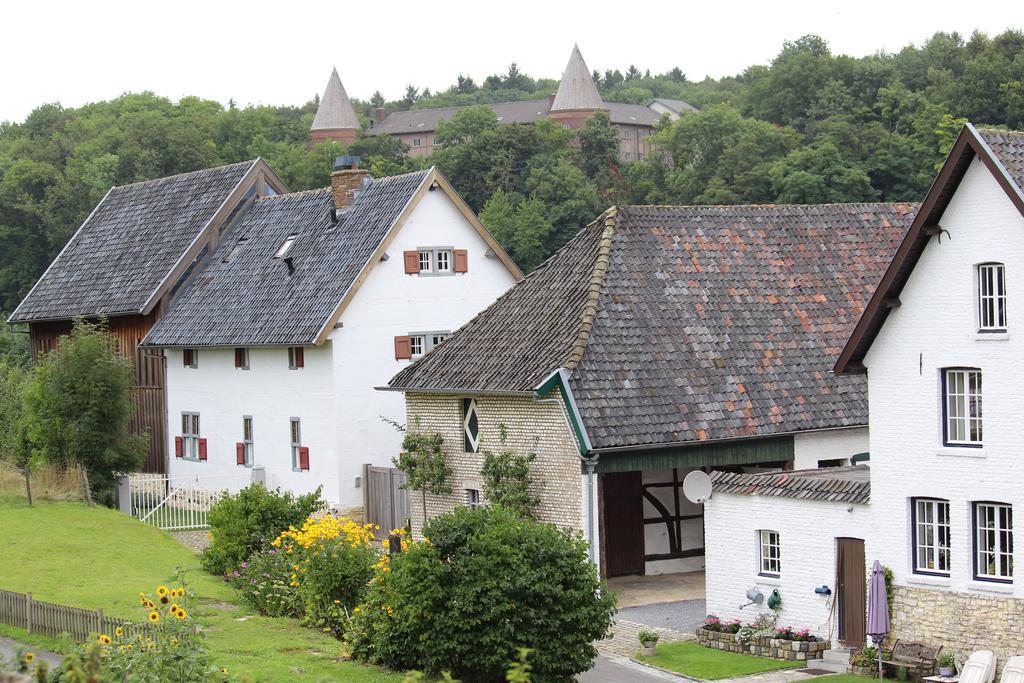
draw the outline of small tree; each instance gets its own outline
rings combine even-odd
[[[438,432],[410,431],[399,425],[395,426],[406,433],[402,444],[402,451],[397,458],[393,458],[393,465],[407,474],[407,481],[403,488],[421,492],[424,524],[427,518],[426,494],[439,495],[449,494],[453,491],[448,481],[453,472],[448,465],[442,448],[444,440]]]
[[[537,457],[535,452],[520,454],[507,446],[507,431],[505,425],[499,425],[501,449],[499,452],[483,451],[484,460],[481,472],[485,496],[488,502],[503,506],[526,518],[532,518],[534,510],[540,501],[539,497],[532,493],[533,481],[531,474],[531,466]]]
[[[28,504],[32,505],[32,496],[30,479],[32,450],[28,440],[27,428],[25,419],[23,394],[29,371],[5,357],[0,357],[0,459],[10,462],[20,469],[25,479]]]
[[[589,118],[580,130],[579,137],[584,168],[588,176],[593,177],[605,170],[618,159],[619,145],[618,133],[611,123],[608,113],[604,111],[599,111]]]
[[[134,409],[131,363],[115,351],[112,340],[104,331],[104,325],[76,320],[70,336],[61,339],[57,350],[44,356],[31,372],[24,393],[27,435],[35,452],[50,461],[64,466],[76,464],[83,468],[97,499],[106,504],[113,504],[116,474],[136,470],[143,463],[146,435],[131,435],[128,428]]]

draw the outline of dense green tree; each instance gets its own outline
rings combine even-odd
[[[592,177],[607,170],[609,166],[618,162],[619,143],[618,131],[612,126],[608,112],[600,111],[587,120],[579,133],[579,138],[585,171]]]
[[[546,216],[544,204],[536,198],[518,199],[499,190],[488,201],[480,215],[480,219],[506,249],[524,272],[528,272],[537,266],[545,257],[548,252],[545,246],[551,239],[553,226]]]

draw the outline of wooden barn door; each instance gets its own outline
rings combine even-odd
[[[864,543],[863,539],[847,538],[837,538],[837,556],[836,560],[837,576],[837,605],[838,609],[839,639],[846,646],[859,648],[864,645],[866,626],[866,572]]]
[[[604,537],[606,564],[606,573],[608,577],[644,573],[644,536],[642,472],[632,472],[610,473],[602,475],[602,489],[604,505],[603,521],[605,529]]]

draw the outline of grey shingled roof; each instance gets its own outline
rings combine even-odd
[[[866,504],[870,499],[870,471],[868,466],[858,465],[849,467],[813,469],[766,473],[739,473],[716,471],[711,474],[714,493],[725,493],[745,495],[760,495],[832,502]]]
[[[455,113],[467,107],[446,107],[440,108],[392,112],[379,124],[366,133],[375,134],[427,133],[434,131],[441,121],[450,119]],[[548,115],[550,107],[549,99],[541,99],[489,104],[497,116],[500,123],[532,123]],[[659,114],[645,106],[625,103],[604,102],[603,108],[608,110],[612,123],[654,126],[660,119]]]
[[[678,114],[698,111],[697,108],[682,100],[666,98],[655,98],[648,104],[653,104],[654,102],[658,102]]]
[[[256,161],[255,160],[112,188],[80,228],[10,317],[12,323],[89,316],[142,313],[144,307],[179,260]]]
[[[551,108],[553,111],[601,109],[604,105],[602,99],[593,81],[591,73],[588,68],[577,45],[574,45],[570,58],[560,80],[559,86]]]
[[[867,403],[863,377],[835,377],[829,370],[918,208],[912,204],[835,204],[810,206],[624,207],[586,229],[548,262],[432,352],[394,377],[390,386],[408,390],[524,391],[535,387],[544,376],[562,366],[569,368],[576,401],[593,446],[597,449],[763,436],[867,424]],[[595,308],[585,308],[586,291],[595,292]]]
[[[313,122],[310,130],[339,129],[358,129],[362,127],[335,67],[332,72],[320,102]]]
[[[977,128],[977,132],[993,151],[996,157],[1006,170],[1011,178],[1020,190],[1024,191],[1024,132],[989,128]]]
[[[297,345],[313,343],[350,286],[429,173],[424,171],[374,180],[360,192],[347,210],[339,214],[339,222],[333,225],[329,214],[333,205],[330,188],[258,199],[234,229],[224,237],[212,259],[142,342],[144,346],[171,347]],[[296,270],[290,277],[286,262],[272,257],[290,234],[298,235],[288,254]],[[240,239],[246,240],[234,257],[228,258]]]

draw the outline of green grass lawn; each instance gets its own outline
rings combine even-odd
[[[877,676],[871,677],[862,676],[850,674],[836,674],[832,675],[822,676],[817,679],[826,683],[870,683],[873,681],[878,681]]]
[[[49,503],[30,508],[18,499],[0,497],[0,533],[5,561],[0,562],[0,588],[31,593],[36,599],[92,609],[101,608],[109,615],[141,620],[146,617],[138,608],[138,592],[153,593],[158,584],[172,584],[177,566],[187,571],[186,579],[200,601],[189,609],[207,635],[207,645],[216,664],[227,668],[246,680],[349,681],[356,683],[398,682],[402,676],[381,669],[341,660],[343,646],[337,640],[303,627],[294,619],[262,617],[240,603],[233,588],[202,570],[197,556],[165,533],[112,510],[73,503]],[[1,634],[53,649],[56,641],[31,636],[17,629],[0,625]]]
[[[637,655],[637,660],[686,675],[692,678],[707,680],[715,680],[747,675],[757,673],[805,666],[807,662],[795,662],[722,651],[709,648],[691,641],[658,644],[657,654],[652,657]]]

